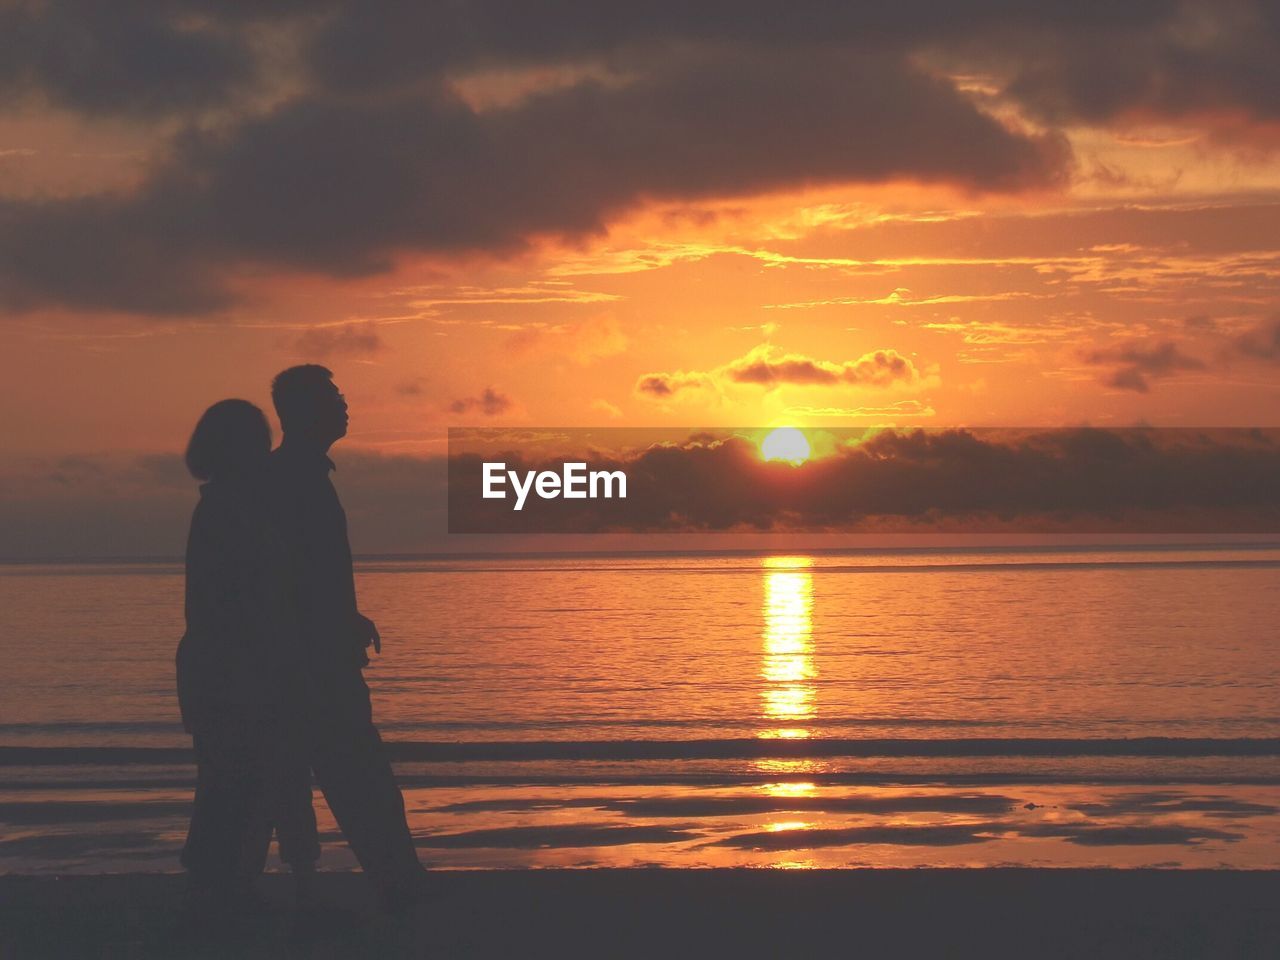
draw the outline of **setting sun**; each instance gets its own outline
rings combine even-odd
[[[811,455],[811,444],[800,429],[792,427],[780,427],[769,433],[761,443],[761,453],[764,461],[782,460],[798,466],[806,461]]]

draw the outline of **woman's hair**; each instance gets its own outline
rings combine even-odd
[[[185,463],[190,473],[199,480],[214,480],[251,469],[264,461],[271,448],[271,431],[263,412],[251,402],[238,399],[227,399],[214,404],[206,410],[197,423],[186,450]]]

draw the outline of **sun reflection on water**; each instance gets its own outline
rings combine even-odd
[[[816,674],[813,656],[812,623],[813,586],[810,557],[770,557],[763,560],[765,572],[763,612],[764,621],[762,661],[760,675],[763,682],[761,692],[763,717],[772,725],[758,734],[760,738],[809,738],[810,730],[803,725],[816,716],[815,678]]]
[[[760,669],[762,716],[768,725],[757,734],[759,738],[805,739],[813,734],[808,725],[816,718],[816,669],[813,654],[813,578],[810,557],[771,557],[763,560],[764,574],[762,657]],[[819,765],[812,759],[758,758],[754,763],[755,770],[773,776],[812,774]],[[762,785],[764,794],[785,801],[813,797],[817,788],[813,782],[777,781]],[[806,831],[816,824],[795,818],[795,812],[781,811],[761,825],[768,832]],[[794,859],[794,852],[781,854],[771,866],[782,869],[804,869],[816,866],[812,860]]]

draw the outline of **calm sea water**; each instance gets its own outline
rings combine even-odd
[[[898,552],[851,555],[437,560],[363,563],[357,573],[362,606],[381,625],[385,654],[368,669],[379,723],[393,750],[425,861],[441,866],[740,865],[762,866],[1076,864],[1280,867],[1280,549]],[[173,693],[172,650],[181,631],[182,569],[168,564],[0,567],[0,661],[6,665],[0,731],[0,872],[41,872],[176,869],[192,778]],[[324,810],[327,867],[352,865]]]

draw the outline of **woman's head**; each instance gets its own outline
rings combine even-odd
[[[186,450],[185,463],[191,474],[199,480],[217,480],[250,472],[264,464],[271,448],[271,431],[263,412],[254,404],[238,399],[228,399],[216,403],[206,410],[197,423]]]

